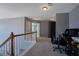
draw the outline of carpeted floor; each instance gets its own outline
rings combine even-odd
[[[48,38],[40,38],[32,49],[31,49],[23,56],[66,56],[66,54],[64,53],[61,54],[58,50],[54,51],[53,52],[53,47],[57,45],[52,45],[51,42],[52,41]]]

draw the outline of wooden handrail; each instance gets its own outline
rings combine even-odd
[[[2,47],[5,43],[9,41],[10,37],[7,38],[7,39],[0,44],[0,47]]]
[[[26,35],[33,34],[34,33],[38,33],[36,32],[30,32],[30,33],[18,34],[13,36],[16,37]]]

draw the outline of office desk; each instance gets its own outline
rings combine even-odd
[[[77,43],[79,43],[79,37],[72,37],[72,40]]]

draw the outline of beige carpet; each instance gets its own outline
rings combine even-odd
[[[66,56],[66,54],[64,53],[60,54],[60,52],[58,50],[54,51],[53,50],[53,46],[54,46],[56,45],[52,45],[50,39],[48,38],[40,38],[37,42],[35,46],[26,53],[25,56]]]

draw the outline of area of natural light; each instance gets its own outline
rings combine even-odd
[[[32,23],[32,32],[37,32],[37,37],[40,37],[40,23]]]

